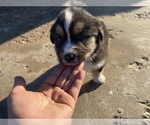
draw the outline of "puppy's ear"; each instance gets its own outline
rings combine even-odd
[[[103,41],[104,36],[103,29],[100,27],[99,26],[98,38],[99,41]]]
[[[99,21],[98,26],[99,24],[98,28],[99,26],[98,30],[99,30],[98,36],[99,38],[98,37],[99,41],[105,41],[105,38],[108,38],[108,34],[105,24],[101,21]]]
[[[50,39],[53,44],[55,43],[54,35],[55,35],[54,27],[53,25],[50,31]]]

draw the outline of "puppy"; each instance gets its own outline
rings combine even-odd
[[[52,27],[50,31],[50,36],[51,42],[55,44],[55,49],[60,63],[62,63],[65,65],[74,66],[80,64],[81,62],[85,62],[84,70],[90,70],[92,71],[92,75],[94,82],[101,84],[105,82],[105,78],[102,73],[103,70],[106,63],[106,61],[108,53],[108,49],[109,39],[105,24],[103,22],[99,21],[94,17],[86,11],[84,9],[75,7],[70,7],[66,9],[62,11],[61,11],[58,17]]]

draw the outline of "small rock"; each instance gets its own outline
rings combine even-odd
[[[28,68],[30,66],[27,65],[24,67]]]
[[[3,61],[3,58],[0,58],[0,62]]]
[[[113,93],[112,89],[109,93],[111,96]]]
[[[144,61],[149,61],[149,58],[147,57],[143,57],[145,56],[141,57]]]
[[[112,39],[114,39],[114,35],[112,34],[111,34],[108,36]]]
[[[117,111],[119,114],[123,113],[123,110],[120,108],[118,108]]]

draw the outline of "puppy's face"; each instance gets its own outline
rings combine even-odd
[[[81,9],[75,8],[68,8],[61,12],[51,29],[51,36],[50,36],[52,43],[56,44],[55,45],[55,48],[59,61],[64,64],[73,66],[85,61],[90,58],[91,54],[93,54],[96,50],[100,44],[100,41],[102,41],[103,37],[101,28],[99,22],[87,12]]]

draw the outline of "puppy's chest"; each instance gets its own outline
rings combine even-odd
[[[85,62],[84,68],[82,68],[86,71],[93,70],[97,70],[105,65],[105,59],[103,59],[103,60],[97,63],[93,62],[94,61],[89,61]]]

